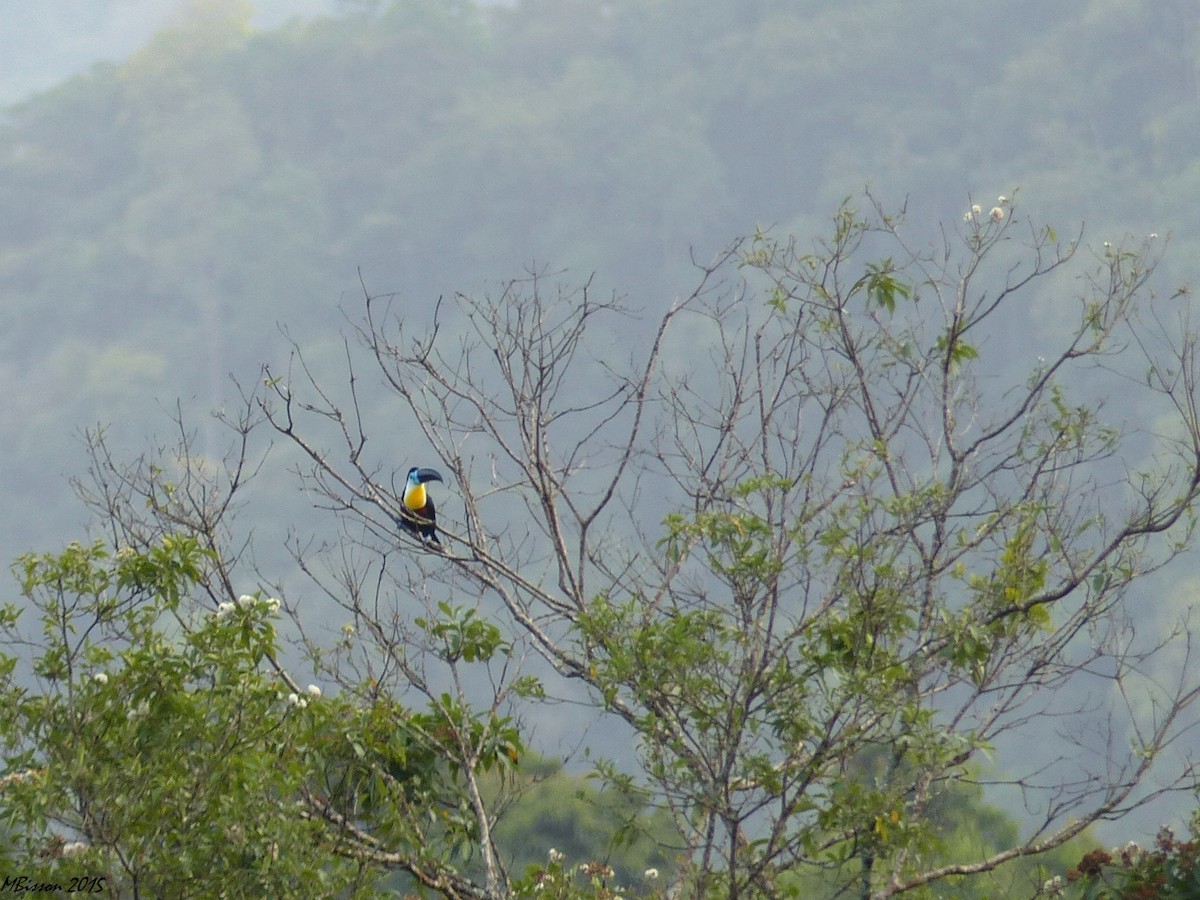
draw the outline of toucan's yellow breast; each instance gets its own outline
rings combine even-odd
[[[406,507],[412,510],[418,510],[424,507],[427,501],[425,484],[418,484],[409,487],[404,496],[404,503]]]

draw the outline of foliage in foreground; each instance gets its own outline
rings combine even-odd
[[[27,636],[12,605],[5,612],[6,643],[26,654],[34,680],[18,677],[18,657],[6,655],[1,725],[7,765],[2,802],[10,866],[40,882],[60,882],[84,873],[100,876],[112,896],[176,896],[182,884],[249,897],[285,893],[298,883],[311,882],[320,893],[347,890],[367,897],[372,879],[350,860],[340,860],[321,844],[321,820],[297,814],[296,802],[312,785],[309,764],[316,745],[350,712],[337,700],[318,696],[263,668],[276,643],[274,616],[279,604],[253,597],[204,613],[185,601],[209,559],[193,538],[166,538],[147,555],[124,550],[111,557],[100,544],[73,544],[59,555],[28,555],[18,563],[30,615],[40,615],[40,636]]]
[[[4,677],[0,719],[6,765],[0,788],[6,868],[38,884],[64,884],[85,876],[111,896],[289,896],[302,884],[309,896],[378,896],[394,869],[407,873],[401,884],[428,879],[448,860],[470,861],[461,849],[474,835],[455,790],[457,775],[434,741],[446,709],[420,713],[386,701],[302,686],[277,664],[280,600],[249,594],[204,610],[193,595],[214,560],[192,537],[167,536],[143,554],[126,547],[112,555],[102,543],[72,544],[57,554],[28,554],[16,566],[29,607],[6,606],[1,623],[11,652],[0,657]],[[663,857],[642,841],[608,856],[606,838],[616,824],[638,814],[619,799],[620,810],[546,761],[530,760],[522,771],[532,802],[516,802],[504,789],[521,746],[514,729],[497,724],[489,745],[479,751],[479,771],[492,773],[488,790],[513,807],[500,839],[524,868],[531,860],[527,839],[549,848],[563,833],[539,820],[570,821],[577,834],[627,872]],[[391,844],[391,859],[356,856],[340,832],[368,828]],[[428,868],[398,865],[401,846]],[[27,615],[41,615],[33,635],[19,626]],[[333,807],[353,812],[353,822],[332,813]]]

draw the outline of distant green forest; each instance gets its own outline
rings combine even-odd
[[[104,65],[6,111],[0,131],[0,265],[6,462],[0,488],[11,510],[0,539],[7,556],[62,533],[72,509],[62,478],[75,471],[74,431],[84,425],[110,421],[140,438],[152,431],[177,398],[202,415],[229,391],[228,372],[250,377],[263,360],[281,355],[280,323],[305,340],[337,342],[340,303],[359,292],[358,269],[372,291],[399,291],[417,313],[444,293],[478,290],[536,265],[628,294],[632,305],[656,308],[692,284],[689,254],[702,258],[761,224],[814,236],[841,199],[868,184],[891,202],[908,197],[910,217],[953,223],[974,191],[986,201],[1019,185],[1024,208],[1064,225],[1087,221],[1087,237],[1098,242],[1112,229],[1174,233],[1172,260],[1192,260],[1198,244],[1196,134],[1200,132],[1200,9],[1183,2],[1006,3],[947,6],[932,0],[874,0],[852,4],[763,0],[705,6],[664,0],[530,0],[505,8],[459,0],[347,4],[344,15],[256,33],[244,4],[206,2],[119,65]]]

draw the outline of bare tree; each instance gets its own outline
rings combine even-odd
[[[1155,243],[1085,250],[1021,219],[1003,198],[989,214],[976,207],[934,243],[910,244],[899,216],[839,210],[831,238],[808,247],[760,233],[698,267],[697,287],[648,322],[617,299],[559,286],[543,272],[510,282],[498,295],[439,302],[427,327],[414,331],[399,296],[371,296],[345,350],[347,379],[335,389],[296,346],[286,372],[267,368],[262,388],[246,400],[296,452],[305,489],[343,522],[339,540],[320,547],[295,539],[294,558],[348,618],[345,634],[329,639],[294,612],[318,666],[440,764],[462,792],[452,825],[423,826],[414,814],[400,835],[366,825],[368,809],[420,807],[396,758],[332,759],[330,779],[307,806],[340,834],[340,851],[406,869],[446,896],[504,896],[514,884],[492,837],[498,802],[483,773],[520,753],[522,712],[578,688],[634,736],[640,771],[603,767],[612,784],[673,812],[679,831],[677,895],[770,896],[811,878],[881,898],[1048,850],[1167,791],[1195,785],[1193,761],[1180,745],[1197,693],[1186,624],[1159,634],[1136,628],[1143,584],[1190,544],[1200,473],[1196,346],[1186,297],[1154,295]],[[934,852],[938,802],[980,777],[980,756],[995,751],[994,769],[1024,800],[1034,823],[1015,844],[963,860]],[[436,546],[405,533],[398,480],[414,464],[446,471]],[[479,847],[483,885],[421,855],[418,848],[452,834]],[[1028,335],[1032,302],[1055,304],[1046,335]],[[1046,744],[1053,730],[1057,752],[1008,755],[1005,748]],[[423,696],[428,711],[413,719],[399,701]]]

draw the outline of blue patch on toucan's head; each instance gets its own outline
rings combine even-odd
[[[442,476],[437,471],[430,468],[422,468],[414,467],[409,470],[407,478],[407,483],[413,486],[435,480],[444,483]]]

